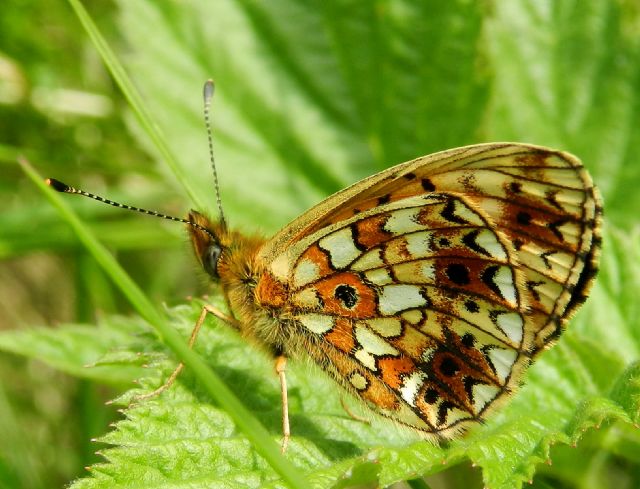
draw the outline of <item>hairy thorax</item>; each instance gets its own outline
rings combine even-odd
[[[259,251],[264,242],[261,238],[246,236],[232,231],[228,232],[229,246],[225,248],[219,262],[220,283],[229,301],[229,305],[240,323],[241,333],[264,347],[272,353],[279,354],[289,352],[293,333],[290,322],[286,320],[286,312],[284,306],[287,301],[285,286],[279,282],[273,282],[270,275],[266,270],[266,264],[259,257]]]

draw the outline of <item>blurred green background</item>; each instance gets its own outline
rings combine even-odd
[[[604,194],[608,227],[635,234],[640,208],[640,6],[636,0],[540,1],[363,2],[227,1],[92,1],[85,4],[134,81],[187,178],[190,189],[164,163],[131,112],[69,5],[63,2],[4,0],[0,9],[0,189],[3,205],[0,221],[0,330],[94,322],[98,318],[132,310],[38,190],[23,175],[15,160],[22,154],[43,174],[115,200],[180,216],[191,207],[215,210],[201,106],[201,85],[212,76],[218,86],[213,109],[216,155],[227,217],[232,225],[269,234],[329,194],[384,167],[438,150],[485,141],[514,140],[556,147],[580,155]],[[67,376],[26,355],[0,354],[0,487],[50,488],[60,486],[83,473],[83,467],[97,460],[90,439],[104,432],[117,413],[103,403],[126,385],[105,386]],[[180,226],[69,197],[70,202],[155,303],[177,304],[207,290]],[[536,479],[540,487],[560,487],[560,472]],[[434,481],[434,487],[460,487],[460,474]],[[598,471],[617,474],[618,458],[607,456]],[[562,487],[586,487],[583,483],[564,479]],[[580,462],[561,451],[566,467]],[[624,466],[619,487],[629,483]]]

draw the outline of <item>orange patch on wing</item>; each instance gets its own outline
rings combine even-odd
[[[388,218],[386,215],[378,215],[360,221],[355,224],[357,233],[357,240],[359,244],[367,249],[367,250],[378,245],[382,242],[387,240],[390,236],[389,232],[384,231],[384,226]]]
[[[362,282],[358,275],[352,272],[344,272],[330,276],[323,280],[316,282],[315,287],[324,305],[323,311],[336,315],[355,318],[368,318],[377,316],[376,305],[376,292],[371,288]],[[343,301],[336,297],[336,290],[338,286],[350,287],[354,290],[356,301],[353,307],[347,307]]]
[[[441,215],[445,208],[445,203],[438,203],[436,204],[424,205],[420,210],[417,217],[417,221],[428,229],[431,228],[439,228],[445,226],[450,228],[455,227]]]
[[[446,385],[451,393],[442,392],[442,397],[455,404],[461,409],[473,413],[473,405],[465,388],[464,383],[464,379],[476,379],[482,383],[486,383],[487,378],[483,374],[472,369],[460,358],[447,352],[438,352],[433,357],[430,363],[430,368],[434,375],[442,385]]]
[[[539,167],[547,165],[547,158],[553,154],[548,151],[540,151],[536,152],[530,151],[525,154],[513,157],[518,166],[528,166]]]
[[[418,180],[415,179],[411,180],[407,180],[403,178],[402,181],[402,186],[398,189],[388,194],[388,201],[393,202],[404,199],[424,194],[425,192]]]
[[[329,260],[329,255],[318,246],[317,243],[314,243],[301,255],[298,261],[299,262],[305,259],[312,261],[318,268],[318,274],[320,278],[334,272],[334,270]]]
[[[413,258],[411,254],[407,248],[407,240],[405,236],[401,236],[390,241],[385,245],[384,250],[384,256],[387,261],[391,264],[395,264],[404,262]]]
[[[367,389],[361,393],[362,397],[371,402],[382,409],[392,410],[393,409],[398,409],[399,405],[398,399],[389,391],[385,384],[375,377],[369,376],[368,381],[369,381],[369,385]]]
[[[353,328],[353,324],[351,320],[344,318],[339,318],[332,330],[325,335],[324,339],[332,344],[340,350],[346,353],[350,353],[355,346]]]
[[[402,384],[401,376],[407,374],[417,369],[413,361],[407,357],[401,357],[399,358],[378,358],[378,366],[381,372],[382,381],[394,390],[398,390]]]
[[[269,272],[265,272],[260,279],[255,289],[256,299],[259,304],[267,307],[280,308],[285,305],[288,299],[288,294],[285,285],[279,281]]]
[[[559,214],[543,202],[518,196],[517,200],[513,201],[506,207],[502,217],[506,225],[505,231],[511,239],[523,241],[546,241],[563,250],[573,253],[577,252],[578,247],[577,243],[572,243],[573,236],[564,236],[562,229],[563,224],[570,223],[576,226],[580,225],[578,219],[563,214]]]

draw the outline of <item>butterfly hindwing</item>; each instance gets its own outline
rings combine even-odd
[[[493,402],[509,391],[528,359],[524,354],[532,338],[525,337],[520,291],[523,279],[512,262],[513,250],[508,241],[494,230],[489,219],[458,195],[432,193],[407,198],[378,206],[319,231],[300,244],[303,249],[292,268],[289,295],[289,313],[306,335],[315,337],[320,348],[311,349],[311,356],[322,354],[316,361],[340,369],[333,374],[349,388],[384,414],[423,431],[442,435],[458,431],[464,423],[477,422]]]

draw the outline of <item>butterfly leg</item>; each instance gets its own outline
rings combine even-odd
[[[370,420],[363,417],[359,416],[352,412],[348,405],[346,403],[343,396],[341,396],[340,399],[341,405],[344,410],[350,417],[356,421],[364,423],[369,425],[371,424]]]
[[[207,304],[205,304],[195,325],[191,333],[188,344],[189,348],[191,349],[195,343],[198,334],[206,318],[207,314],[211,314],[236,328],[239,328],[239,322],[216,308]],[[137,402],[152,398],[162,393],[170,387],[184,368],[184,365],[181,361],[168,378],[166,382],[152,392],[134,397],[132,401]]]
[[[281,452],[284,453],[286,452],[290,436],[290,429],[288,411],[288,399],[286,379],[285,373],[286,367],[287,357],[283,355],[279,355],[276,359],[275,364],[275,369],[280,379],[282,406],[282,425],[283,435],[281,447]]]

